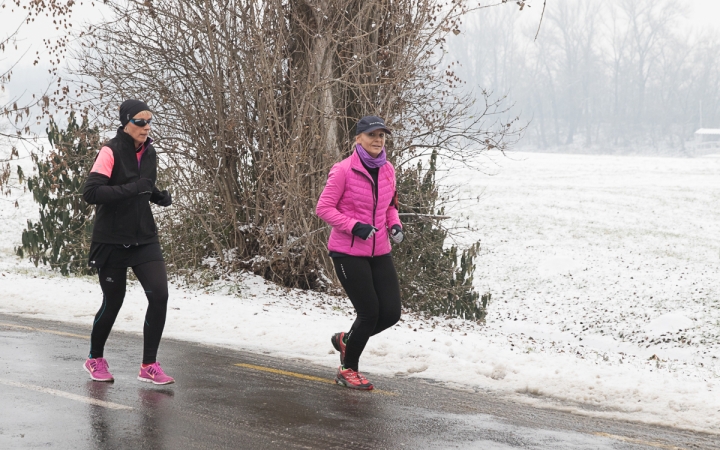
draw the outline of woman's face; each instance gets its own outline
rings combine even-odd
[[[356,143],[360,144],[371,156],[376,157],[381,153],[385,143],[387,132],[381,128],[367,133],[363,132],[356,136]]]
[[[125,126],[124,131],[132,137],[135,143],[136,147],[139,146],[145,142],[149,134],[151,128],[150,123],[147,123],[143,126],[136,125],[131,121]],[[148,120],[152,119],[152,113],[148,111],[143,111],[134,116],[132,120]]]

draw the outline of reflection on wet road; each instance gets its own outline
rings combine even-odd
[[[114,332],[105,351],[116,381],[112,383],[91,382],[81,367],[87,352],[89,330],[75,326],[0,315],[0,448],[157,449],[213,448],[422,449],[640,449],[717,448],[717,437],[650,426],[597,419],[555,411],[531,408],[489,394],[457,391],[419,380],[372,377],[379,390],[373,393],[352,391],[333,384],[334,368],[169,340],[164,340],[161,351],[163,367],[178,381],[172,386],[151,386],[136,380],[142,346],[142,337]]]

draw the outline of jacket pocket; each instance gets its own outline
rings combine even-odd
[[[352,235],[351,244],[351,249],[354,245],[355,235]]]
[[[150,205],[147,201],[143,201],[138,204],[139,215],[138,220],[139,238],[143,239],[154,236],[156,233],[156,227],[150,206]]]
[[[115,209],[113,218],[112,231],[119,236],[126,236],[130,234],[128,230],[133,230],[137,219],[137,212],[132,198],[118,203]]]

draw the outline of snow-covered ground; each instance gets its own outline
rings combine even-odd
[[[720,313],[718,300],[720,264],[720,158],[686,159],[513,153],[509,158],[496,157],[496,176],[481,176],[466,169],[453,172],[453,179],[462,181],[461,196],[481,198],[479,202],[466,201],[461,209],[480,230],[464,239],[483,241],[474,281],[479,291],[493,293],[487,324],[479,325],[458,320],[422,320],[406,316],[398,326],[371,339],[361,361],[361,371],[371,374],[434,379],[459,388],[487,390],[535,405],[571,410],[581,414],[627,419],[720,433]],[[330,377],[339,359],[329,343],[330,334],[348,328],[353,315],[348,301],[314,293],[280,289],[254,276],[240,275],[235,282],[218,283],[212,289],[194,290],[172,285],[166,336],[326,364]],[[13,256],[26,220],[38,214],[31,198],[23,194],[14,208],[15,197],[0,198],[0,312],[86,324],[89,330],[102,296],[93,277],[65,278]],[[139,286],[132,284],[115,328],[141,333],[146,300]],[[105,355],[112,361],[113,341],[111,337]],[[183,367],[166,367],[170,373],[181,371]]]

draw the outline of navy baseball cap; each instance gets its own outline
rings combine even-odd
[[[358,122],[356,126],[356,136],[364,132],[367,133],[380,129],[382,129],[389,134],[391,134],[390,130],[385,124],[384,120],[377,116],[366,116],[361,118]]]

